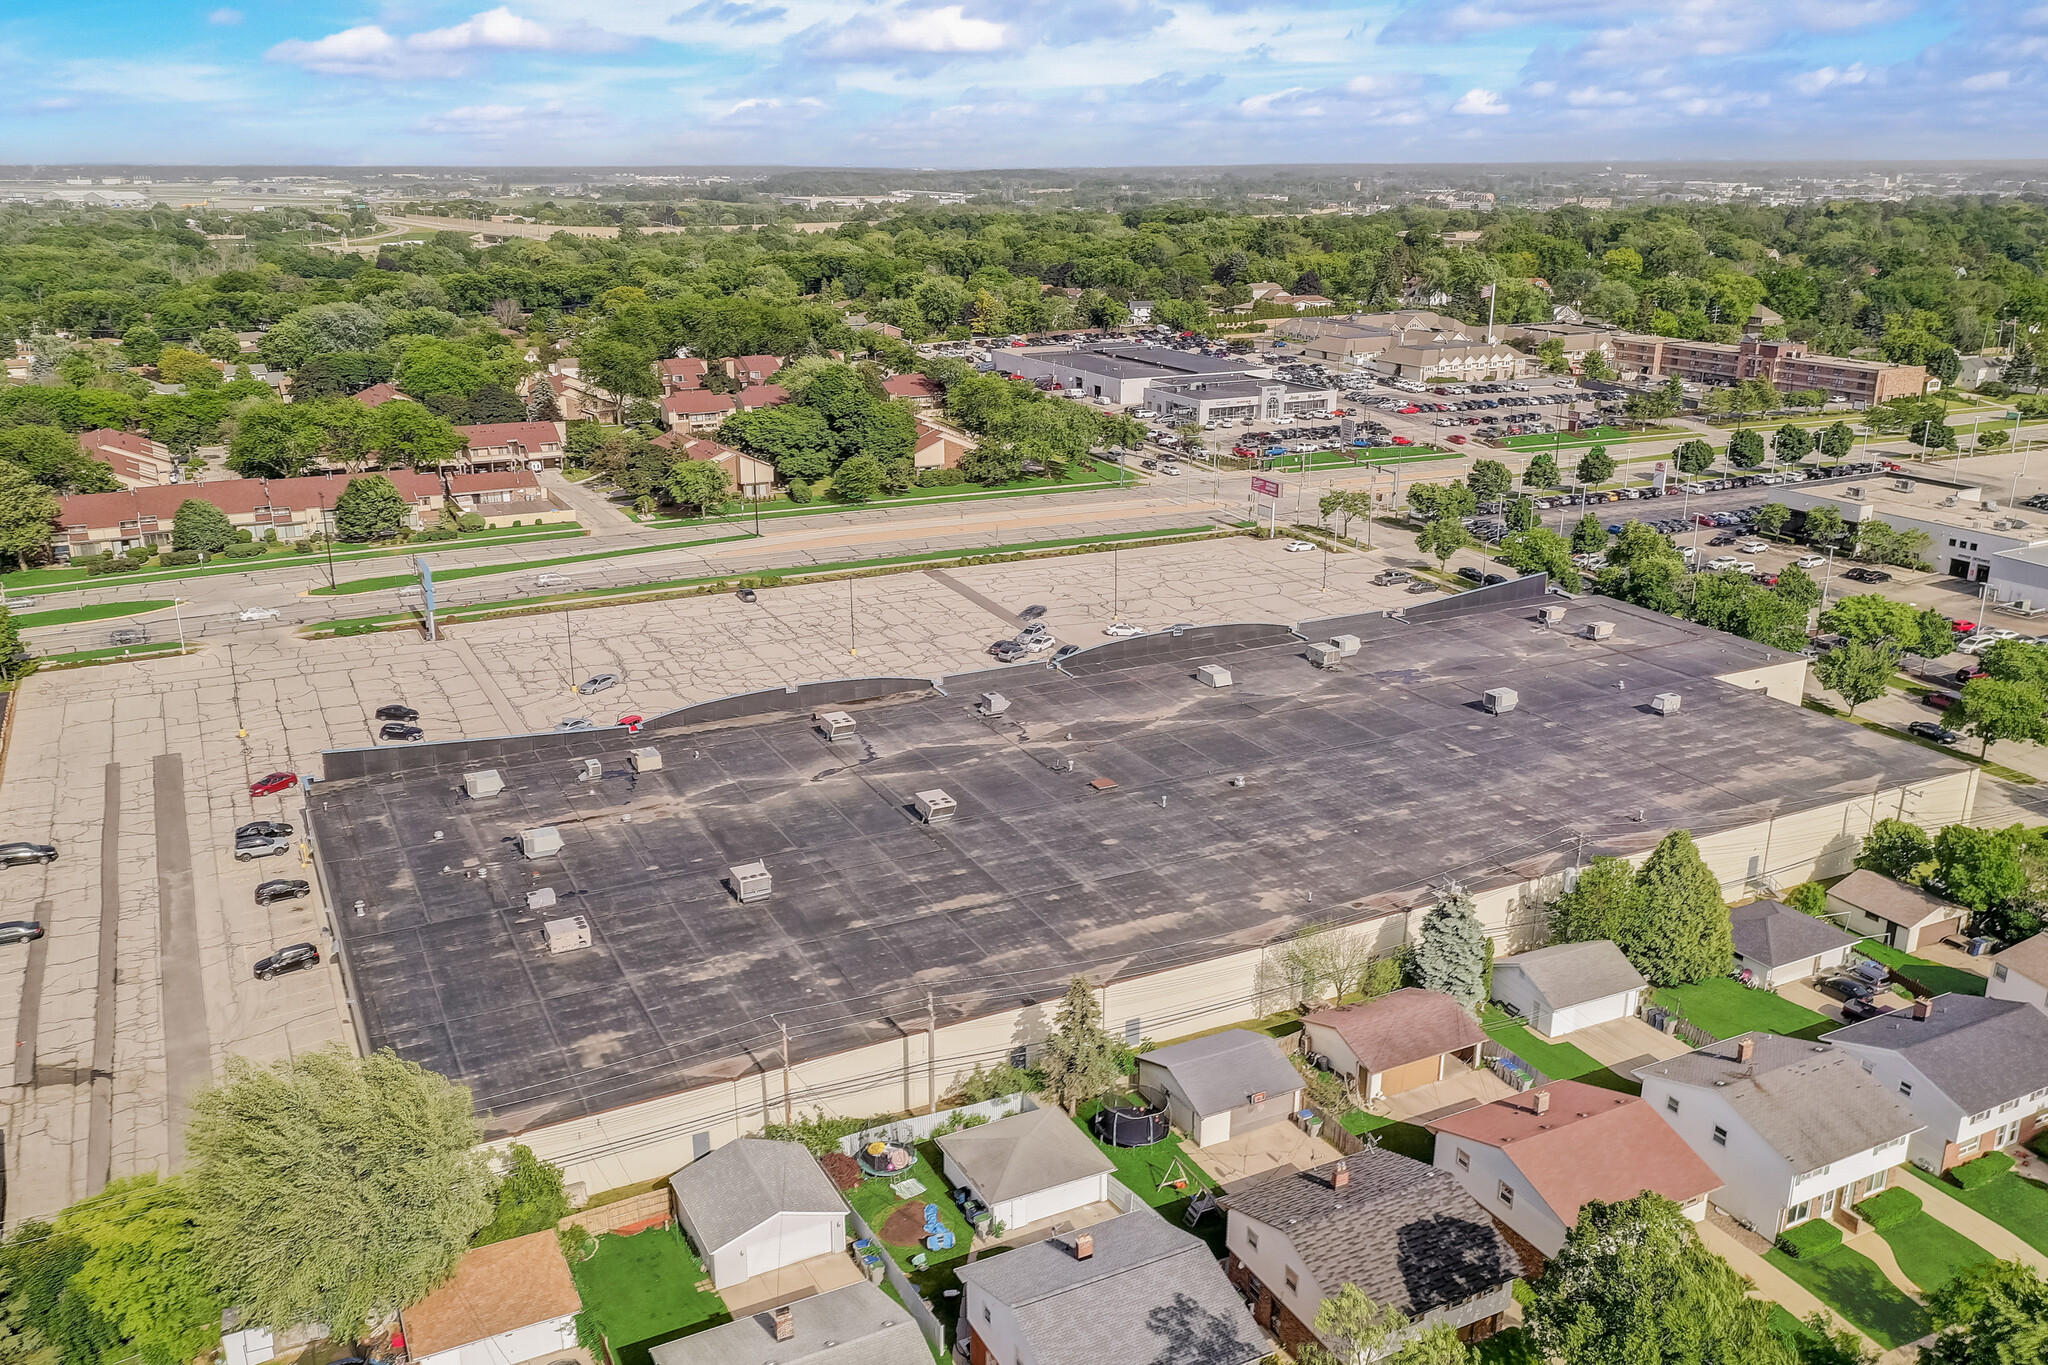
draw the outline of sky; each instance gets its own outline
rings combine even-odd
[[[2011,158],[2042,156],[2048,0],[1917,3],[1913,0],[547,0],[388,0],[388,4],[245,0],[186,8],[175,0],[15,0],[0,17],[0,161],[510,165],[779,165],[949,168],[1340,162]]]

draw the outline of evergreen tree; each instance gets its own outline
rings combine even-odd
[[[1042,1046],[1039,1066],[1045,1077],[1045,1092],[1071,1113],[1081,1104],[1103,1095],[1125,1084],[1120,1051],[1101,1026],[1101,1012],[1097,994],[1085,977],[1074,976],[1055,1016],[1055,1029]]]
[[[172,543],[174,550],[193,550],[216,553],[236,540],[235,529],[227,516],[212,503],[196,499],[188,499],[180,505],[174,517]]]
[[[1418,986],[1452,996],[1474,1013],[1484,998],[1488,935],[1478,921],[1470,896],[1456,889],[1439,900],[1423,921],[1411,959],[1410,971]]]
[[[0,682],[12,681],[27,664],[19,627],[10,609],[0,603]]]
[[[358,542],[391,537],[406,529],[409,518],[409,506],[388,477],[377,474],[353,477],[334,501],[333,515],[337,539]]]
[[[1638,970],[1656,985],[1683,985],[1724,975],[1730,970],[1733,956],[1732,929],[1727,905],[1718,882],[1700,856],[1688,831],[1678,829],[1665,837],[1647,859],[1637,877],[1635,911],[1618,944]]]
[[[1621,939],[1635,906],[1635,870],[1626,858],[1602,855],[1580,869],[1574,887],[1550,903],[1550,939],[1557,944]]]

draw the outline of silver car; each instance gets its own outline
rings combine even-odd
[[[589,695],[604,691],[618,684],[621,680],[617,674],[603,673],[592,677],[579,685],[576,690],[580,694]]]
[[[238,840],[234,855],[237,861],[248,861],[252,859],[287,854],[293,851],[292,840],[272,837],[263,839]]]

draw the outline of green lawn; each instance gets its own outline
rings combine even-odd
[[[1944,1193],[2002,1226],[2038,1250],[2048,1254],[2048,1186],[2008,1172],[1973,1190],[1965,1190],[1909,1164],[1905,1168],[1928,1184],[1938,1184]]]
[[[1376,1135],[1382,1148],[1427,1164],[1434,1164],[1435,1137],[1426,1128],[1353,1109],[1339,1120],[1347,1130],[1359,1137]]]
[[[1753,1031],[1807,1037],[1841,1026],[1834,1020],[1767,991],[1746,987],[1732,978],[1723,977],[1680,987],[1659,988],[1654,995],[1655,1003],[1676,1006],[1685,1019],[1721,1039]]]
[[[1924,1212],[1879,1234],[1890,1246],[1902,1272],[1925,1293],[1938,1289],[1958,1272],[1970,1265],[1996,1259],[1991,1253],[1931,1215]]]
[[[1161,1142],[1140,1148],[1121,1148],[1099,1142],[1087,1126],[1101,1106],[1101,1100],[1082,1104],[1075,1121],[1116,1168],[1113,1176],[1177,1227],[1197,1191],[1217,1185],[1188,1155],[1179,1135],[1171,1133]],[[1219,1257],[1224,1254],[1225,1219],[1219,1211],[1205,1215],[1192,1231],[1209,1243]],[[1185,1191],[1160,1183],[1170,1174],[1177,1179],[1184,1174],[1188,1182]],[[1143,1103],[1139,1096],[1127,1094],[1118,1103]]]
[[[924,1191],[910,1200],[899,1199],[890,1189],[890,1179],[869,1179],[847,1194],[850,1204],[866,1221],[879,1245],[908,1272],[913,1257],[923,1252],[934,1265],[965,1256],[973,1240],[973,1231],[949,1195],[950,1185],[942,1171],[942,1153],[934,1139],[915,1145],[916,1163],[892,1179],[914,1178],[924,1183]],[[890,1215],[906,1201],[938,1206],[943,1224],[954,1232],[956,1246],[949,1251],[925,1252],[921,1245],[897,1246],[883,1240],[884,1226]]]
[[[1889,1281],[1874,1261],[1842,1245],[1816,1258],[1794,1258],[1773,1247],[1765,1259],[1887,1350],[1916,1341],[1933,1329],[1923,1309]]]
[[[1640,1094],[1640,1083],[1618,1075],[1578,1048],[1568,1043],[1548,1042],[1536,1035],[1523,1021],[1512,1019],[1495,1007],[1489,1006],[1482,1017],[1483,1027],[1490,1037],[1551,1079],[1573,1079],[1630,1094]]]
[[[470,566],[435,572],[436,584],[475,577],[514,574],[595,560],[610,560],[633,555],[719,544],[751,538],[750,534],[702,540],[625,547],[545,559]],[[316,587],[310,593],[318,596],[352,595],[399,588],[418,582],[418,574],[400,574],[388,576],[342,581],[332,588]]]
[[[999,488],[981,489],[969,484],[914,487],[899,495],[857,504],[829,501],[797,504],[784,497],[761,501],[760,514],[764,519],[942,502],[974,500],[1060,491],[1075,491],[1132,485],[1140,481],[1140,472],[1134,469],[1121,479],[1116,465],[1105,462],[1096,468],[1071,464],[1065,477],[1057,480],[1046,476],[1020,478]],[[751,504],[735,501],[726,504],[717,515],[697,518],[654,517],[642,519],[644,525],[660,528],[680,527],[752,518],[755,509]]]
[[[732,1320],[723,1300],[708,1287],[709,1275],[677,1225],[671,1224],[624,1237],[608,1233],[597,1238],[597,1251],[589,1260],[570,1266],[584,1305],[584,1314],[604,1332],[619,1365],[649,1365],[651,1347]]]
[[[1855,950],[1883,964],[1894,972],[1910,978],[1931,992],[1938,994],[1954,993],[1982,996],[1986,990],[1986,977],[1965,969],[1936,963],[1887,946],[1874,938],[1857,944]]]
[[[14,616],[14,624],[22,629],[80,623],[129,616],[171,607],[174,603],[168,599],[146,599],[137,601],[115,602],[69,608],[36,611]]]
[[[1678,428],[1660,427],[1632,430],[1603,425],[1574,433],[1534,434],[1507,438],[1503,444],[1514,450],[1532,450],[1551,449],[1553,445],[1560,450],[1588,447],[1593,444],[1633,439],[1652,439],[1682,434]]]
[[[104,648],[36,657],[38,669],[55,669],[101,663],[119,662],[132,656],[156,655],[165,653],[178,654],[187,651],[175,640],[129,646]]]

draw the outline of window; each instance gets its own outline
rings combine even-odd
[[[1470,1160],[1469,1153],[1463,1149],[1457,1149],[1455,1155],[1456,1162],[1460,1169],[1470,1170]]]
[[[1821,1201],[1820,1214],[1824,1217],[1830,1215],[1834,1210],[1837,1191],[1830,1189],[1823,1194]]]
[[[984,1323],[992,1323],[992,1312],[990,1307],[985,1304],[983,1308],[983,1315]]]
[[[1899,1084],[1898,1093],[1903,1097],[1910,1097],[1912,1092],[1911,1082],[1902,1080]]]
[[[1298,1289],[1298,1275],[1294,1268],[1288,1267],[1285,1272],[1284,1278],[1286,1287],[1290,1292]]]
[[[1995,963],[1994,968],[1994,978],[2002,983],[2009,979],[2009,965],[2005,963]]]
[[[1999,1113],[2007,1112],[2018,1106],[2021,1101],[2017,1099],[2003,1103],[1999,1107]]]
[[[1246,1233],[1248,1248],[1256,1250],[1259,1244],[1256,1230],[1247,1226]]]
[[[1888,1170],[1880,1169],[1869,1177],[1867,1192],[1873,1194],[1885,1188],[1888,1180]]]
[[[1787,1226],[1803,1221],[1808,1217],[1811,1209],[1811,1201],[1803,1201],[1787,1210],[1785,1221]]]
[[[1503,1181],[1498,1184],[1498,1199],[1506,1207],[1513,1207],[1515,1192],[1512,1186]]]
[[[1680,1106],[1680,1102],[1676,1094],[1667,1098],[1667,1111],[1674,1114],[1679,1112]]]
[[[707,1130],[692,1133],[691,1142],[692,1161],[697,1160],[709,1155],[712,1146],[711,1133]]]
[[[1727,1146],[1727,1130],[1721,1126],[1715,1126],[1712,1131],[1712,1139],[1715,1144],[1725,1147]]]
[[[1126,1020],[1124,1032],[1127,1046],[1136,1047],[1142,1040],[1142,1034],[1141,1017],[1133,1016]]]
[[[1973,1123],[1979,1123],[1991,1116],[1992,1111],[1988,1109],[1979,1112],[1970,1116],[1969,1122]]]
[[[2007,1147],[2017,1140],[2020,1123],[2016,1120],[2001,1127],[1998,1131],[1995,1141],[1995,1145],[2000,1148]]]

